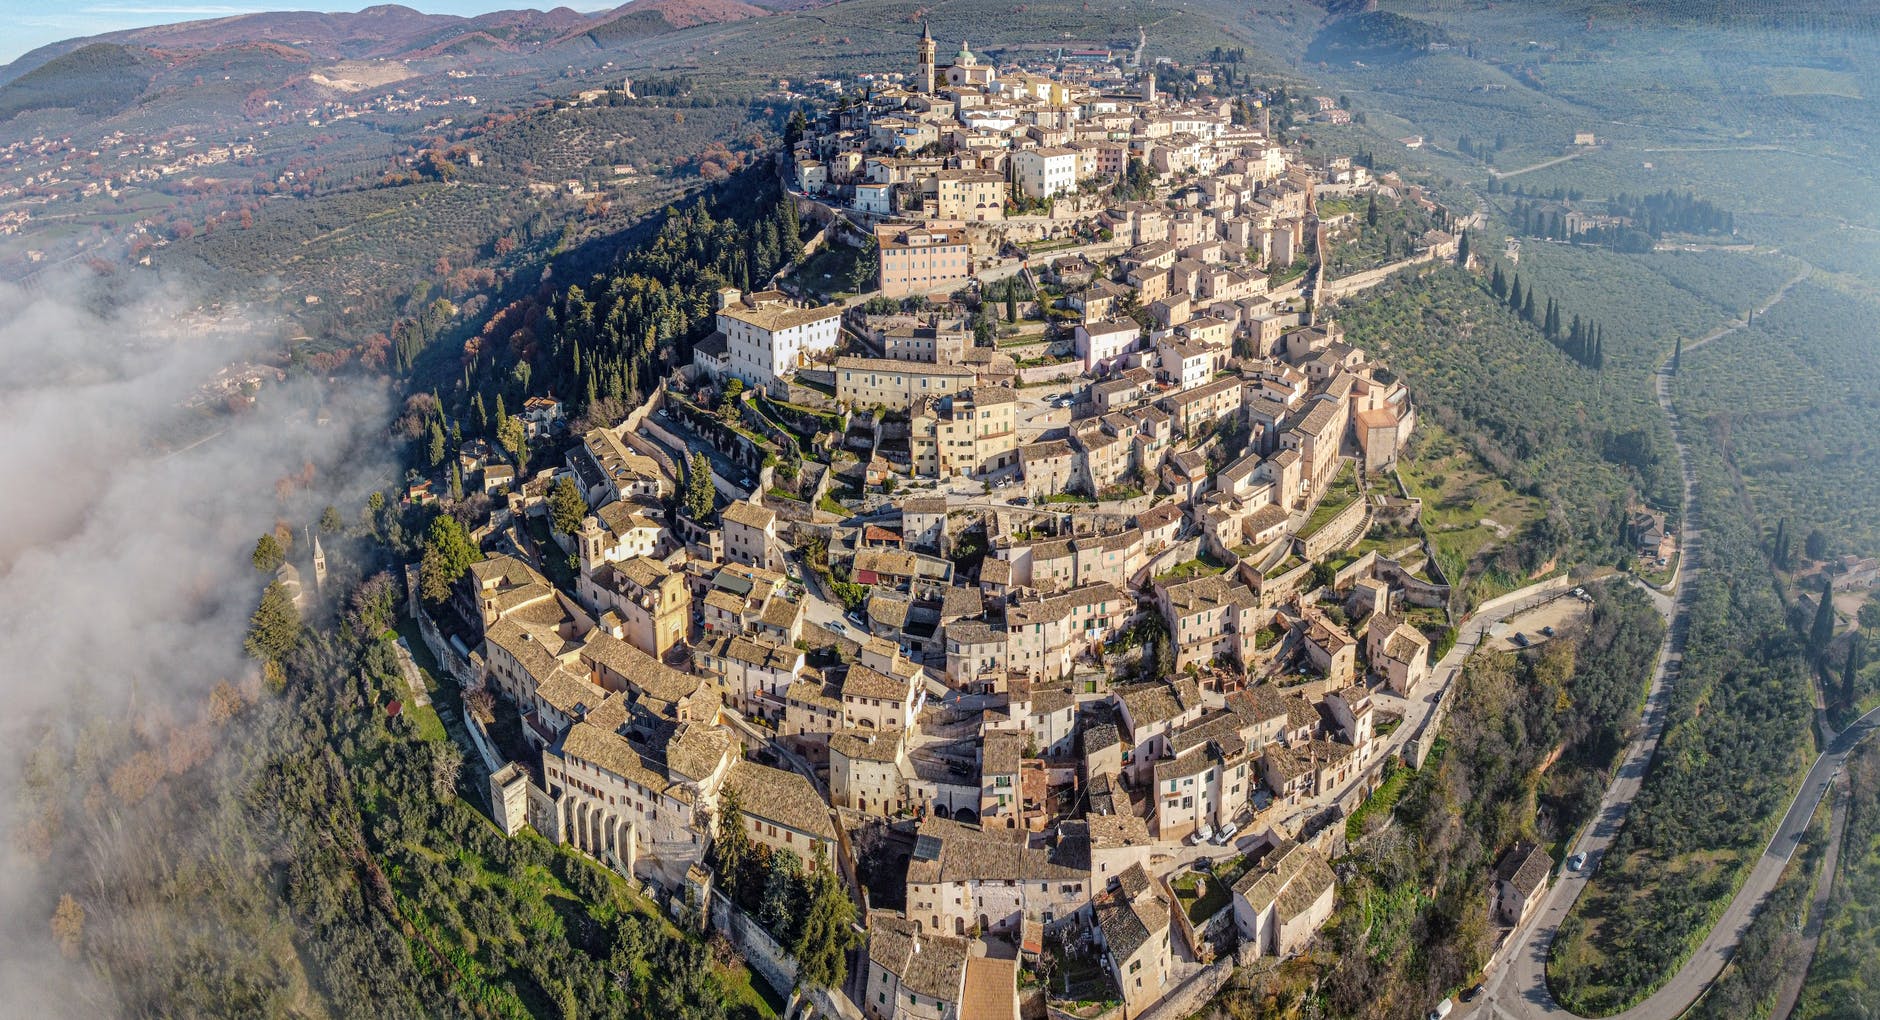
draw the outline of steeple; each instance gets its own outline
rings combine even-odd
[[[918,49],[917,81],[923,94],[931,94],[935,91],[936,79],[936,45],[926,21],[923,21],[923,33]]]

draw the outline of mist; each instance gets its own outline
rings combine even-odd
[[[272,367],[252,403],[239,393],[198,401],[200,386],[228,364],[278,362],[285,328],[264,316],[201,305],[183,288],[152,284],[113,291],[107,302],[91,283],[69,280],[30,293],[0,284],[0,646],[0,924],[0,1016],[96,1015],[110,1012],[109,991],[63,959],[48,930],[52,907],[76,880],[74,863],[48,855],[51,830],[91,832],[100,798],[112,796],[103,776],[87,771],[94,746],[112,747],[111,734],[159,730],[172,720],[193,720],[216,683],[253,681],[241,641],[265,578],[249,562],[256,537],[284,522],[295,535],[289,558],[314,590],[303,529],[330,503],[353,520],[364,491],[390,483],[388,463],[358,452],[379,447],[389,405],[382,392],[363,384],[342,389],[315,382],[276,383]],[[93,873],[111,848],[93,847]]]

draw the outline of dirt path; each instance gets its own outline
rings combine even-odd
[[[1518,169],[1504,172],[1490,169],[1490,176],[1498,181],[1559,165],[1581,157],[1594,150],[1587,149],[1574,152]]]

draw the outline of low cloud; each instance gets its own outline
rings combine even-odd
[[[46,922],[63,884],[60,861],[39,861],[21,835],[34,818],[21,807],[29,754],[68,763],[93,732],[140,726],[145,719],[190,718],[218,680],[238,680],[250,670],[240,645],[262,581],[248,561],[255,538],[284,519],[297,528],[291,556],[305,569],[306,546],[298,531],[328,502],[355,509],[364,491],[391,481],[390,469],[359,452],[378,448],[388,402],[375,390],[268,381],[249,408],[230,414],[228,398],[199,402],[200,387],[226,365],[274,357],[283,331],[265,318],[195,305],[183,292],[152,286],[101,307],[99,298],[76,284],[28,292],[0,283],[0,622],[0,877],[0,1015],[66,1016],[74,1002],[47,1000],[46,968],[58,962]],[[50,777],[80,795],[96,782],[67,774]]]

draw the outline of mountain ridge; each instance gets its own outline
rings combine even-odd
[[[701,25],[734,21],[823,4],[798,0],[632,0],[621,6],[597,12],[579,12],[565,6],[509,9],[473,16],[429,14],[397,4],[379,4],[353,12],[273,11],[170,23],[73,38],[39,47],[0,67],[0,87],[10,84],[55,60],[92,45],[111,45],[162,53],[201,53],[259,44],[288,46],[319,60],[422,59],[473,46],[511,53],[527,53],[585,39],[601,47]]]

